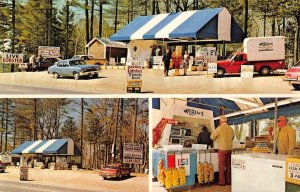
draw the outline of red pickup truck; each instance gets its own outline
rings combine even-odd
[[[112,178],[116,178],[120,179],[125,176],[129,177],[131,172],[131,168],[126,167],[122,164],[110,164],[112,165],[108,165],[101,169],[99,175],[101,176],[105,179]]]
[[[269,75],[271,71],[274,71],[278,69],[282,69],[286,66],[285,65],[284,61],[280,60],[281,61],[251,61],[251,62],[247,60],[247,54],[242,52],[239,52],[232,54],[228,59],[219,61],[217,63],[217,72],[216,76],[218,77],[222,77],[226,74],[237,74],[241,73],[241,66],[244,65],[254,65],[254,72],[257,72],[264,76],[265,76]]]

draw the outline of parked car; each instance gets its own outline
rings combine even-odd
[[[74,59],[79,59],[83,60],[88,64],[92,64],[96,65],[105,64],[106,62],[106,60],[104,59],[96,58],[92,55],[75,55],[71,58]]]
[[[90,76],[94,78],[98,77],[99,71],[100,73],[100,67],[96,65],[87,65],[83,60],[77,59],[69,59],[65,60],[62,60],[57,62],[52,66],[48,68],[48,73],[53,75],[55,76],[53,77],[57,79],[63,76],[73,76],[75,80],[78,80],[80,77],[85,76]]]
[[[1,164],[0,164],[0,173],[4,173],[6,168],[6,166]]]
[[[285,78],[283,79],[284,81],[288,81],[290,85],[292,85],[296,90],[300,90],[300,61],[298,62],[289,69],[285,74]]]
[[[131,168],[127,167],[126,167],[122,164],[110,164],[112,165],[108,165],[101,169],[99,175],[103,177],[105,179],[112,178],[116,178],[120,179],[125,176],[129,177],[131,172]]]
[[[31,71],[39,71],[46,70],[56,62],[62,60],[59,58],[48,57],[50,58],[45,57],[47,58],[43,58],[41,62],[40,63],[37,59],[33,65],[31,63],[27,63],[19,64],[18,67],[20,70]]]

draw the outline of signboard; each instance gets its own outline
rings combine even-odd
[[[142,77],[143,67],[139,65],[130,65],[132,66],[128,66],[128,74],[127,79],[128,81],[133,80],[142,80]]]
[[[241,77],[248,78],[253,78],[254,72],[254,66],[252,65],[242,65],[241,68]]]
[[[300,183],[300,160],[297,158],[287,158],[286,161],[286,181],[292,183],[299,185]]]
[[[175,163],[176,168],[183,167],[181,166],[185,167],[185,175],[188,176],[190,175],[190,154],[186,153],[180,154],[182,153],[176,153],[175,156]]]
[[[153,56],[153,64],[156,65],[161,65],[163,63],[162,60],[162,56]]]
[[[121,64],[125,64],[126,62],[126,58],[121,58]]]
[[[198,47],[196,53],[195,59],[195,63],[196,65],[200,65],[207,66],[208,63],[217,62],[217,54],[216,47]]]
[[[17,54],[7,53],[3,53],[2,56],[2,63],[7,64],[22,64],[23,62],[23,54]]]
[[[123,158],[123,163],[136,164],[143,164],[143,144],[133,143],[124,143]]]
[[[44,46],[39,46],[38,49],[38,56],[42,56],[43,58],[47,57],[51,57],[56,58],[61,56],[60,53],[60,47],[56,47]]]
[[[208,74],[213,74],[217,73],[217,63],[208,63],[208,69],[207,70]]]

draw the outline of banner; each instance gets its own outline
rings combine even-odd
[[[123,150],[123,163],[134,164],[142,164],[143,162],[143,144],[133,143],[124,143]]]
[[[56,47],[44,46],[39,46],[38,49],[38,56],[42,56],[44,58],[49,57],[53,58],[57,58],[61,56],[60,53],[60,47]]]
[[[7,64],[22,64],[23,62],[23,54],[17,54],[7,53],[3,53],[2,56],[2,63]]]

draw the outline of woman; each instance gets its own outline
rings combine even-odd
[[[179,74],[179,68],[182,61],[182,57],[181,53],[177,50],[173,50],[175,51],[172,53],[172,62],[174,66],[175,70],[175,76],[178,76]]]
[[[184,56],[183,66],[184,72],[184,76],[188,75],[187,74],[187,70],[190,58],[190,57],[187,50],[186,49]]]

